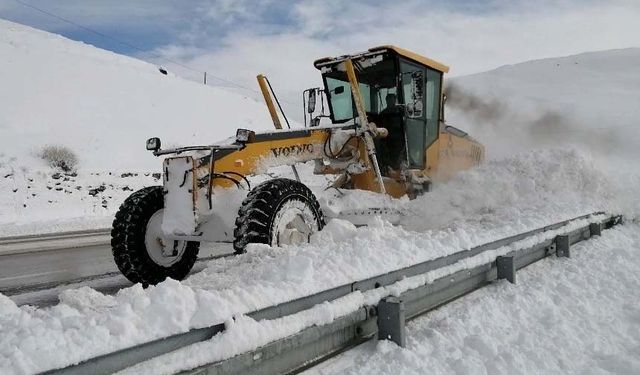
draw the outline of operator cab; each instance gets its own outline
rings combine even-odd
[[[331,119],[334,124],[356,121],[357,113],[345,67],[344,61],[349,58],[353,61],[368,120],[389,131],[389,136],[376,140],[377,157],[383,175],[388,175],[394,171],[405,169],[426,169],[426,149],[438,138],[441,115],[441,93],[443,73],[448,72],[447,66],[400,48],[392,46],[384,46],[370,49],[366,52],[353,55],[316,60],[314,66],[321,71]]]

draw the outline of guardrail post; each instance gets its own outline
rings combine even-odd
[[[591,237],[595,236],[599,236],[601,235],[602,227],[601,223],[592,223],[589,225],[590,235]]]
[[[513,256],[498,256],[496,260],[497,272],[497,279],[507,279],[510,283],[515,284],[516,282],[516,271],[515,264]]]
[[[401,347],[405,347],[406,343],[405,322],[405,307],[402,301],[393,297],[388,297],[378,302],[377,310],[378,340],[388,340],[392,341]]]
[[[565,257],[569,258],[570,256],[570,251],[569,236],[567,235],[559,235],[555,237],[556,251],[556,255],[559,257]]]

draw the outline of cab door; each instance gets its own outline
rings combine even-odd
[[[434,70],[413,63],[406,60],[400,60],[400,66],[402,103],[404,108],[404,124],[408,169],[424,169],[426,162],[425,151],[436,140],[438,136],[440,101],[440,91],[442,74]]]

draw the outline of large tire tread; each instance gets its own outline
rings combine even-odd
[[[136,191],[127,198],[116,213],[111,232],[111,245],[115,262],[118,268],[127,279],[134,283],[141,283],[145,286],[157,284],[169,277],[180,280],[187,276],[196,260],[199,249],[199,242],[187,242],[186,248],[181,259],[169,267],[165,267],[155,263],[147,253],[145,242],[145,235],[147,223],[153,214],[164,207],[163,190],[162,186],[152,186]]]
[[[309,188],[298,181],[282,178],[276,178],[262,183],[254,188],[243,201],[238,213],[235,223],[233,248],[237,254],[244,252],[246,247],[249,243],[255,243],[270,244],[271,235],[271,224],[277,211],[281,204],[292,197],[305,201],[315,213],[318,221],[318,229],[321,230],[325,224],[323,213],[317,200]]]

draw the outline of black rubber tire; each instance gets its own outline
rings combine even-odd
[[[316,198],[309,188],[298,181],[282,178],[278,178],[263,182],[252,190],[243,201],[238,213],[235,223],[233,247],[236,253],[243,253],[248,243],[257,243],[270,244],[272,237],[272,225],[276,214],[283,204],[291,200],[299,200],[306,204],[314,214],[320,231],[325,225],[324,215]]]
[[[135,192],[128,197],[120,207],[113,222],[111,234],[111,241],[112,251],[116,265],[125,277],[133,283],[141,283],[145,286],[158,284],[168,277],[173,279],[180,280],[187,276],[196,261],[199,248],[199,242],[187,242],[185,250],[181,259],[169,267],[162,266],[154,262],[147,252],[145,241],[146,226],[153,214],[164,207],[163,190],[162,186],[150,186]]]

